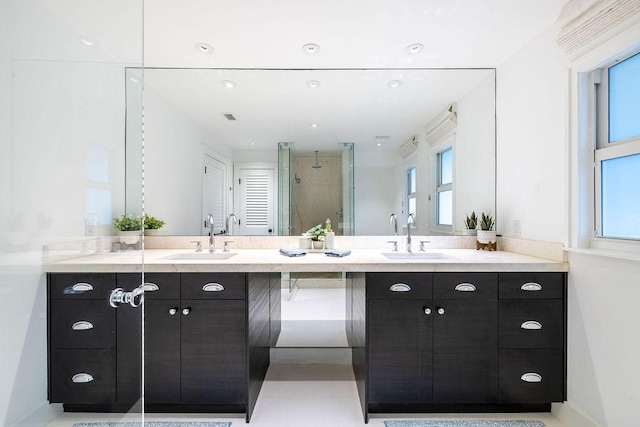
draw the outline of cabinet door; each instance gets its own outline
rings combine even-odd
[[[195,300],[183,299],[181,306],[181,367],[181,402],[188,403],[246,404],[246,348],[245,344],[246,304],[245,300]]]
[[[433,350],[434,402],[439,403],[493,403],[498,401],[498,300],[434,300]]]
[[[145,300],[145,398],[148,403],[180,403],[180,389],[180,327],[182,314],[179,300]]]
[[[369,400],[369,404],[388,404],[419,403],[431,400],[432,386],[432,318],[434,314],[425,314],[425,308],[431,307],[430,300],[393,299],[369,299],[367,312],[368,340]]]

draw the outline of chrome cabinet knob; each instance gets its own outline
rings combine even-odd
[[[187,307],[182,310],[182,314],[186,316],[187,315],[189,315],[191,311],[191,307]]]
[[[175,308],[170,308],[168,312],[171,316],[173,316],[178,312],[178,308],[174,307]]]
[[[429,315],[433,312],[432,311],[429,307],[425,307],[424,310],[425,315]]]
[[[437,308],[437,312],[439,315],[443,315],[445,312],[444,308],[440,307]]]

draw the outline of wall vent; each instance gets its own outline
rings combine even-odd
[[[227,120],[231,121],[235,121],[237,119],[232,115],[234,114],[229,113],[225,113],[224,115],[227,119]]]

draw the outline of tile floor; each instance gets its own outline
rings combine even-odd
[[[254,411],[250,425],[257,427],[346,427],[365,426],[352,368],[349,364],[306,364],[302,361],[298,364],[272,364],[269,369]],[[300,288],[291,299],[283,298],[283,335],[278,345],[287,344],[295,346],[313,345],[313,347],[346,345],[343,323],[344,317],[344,288],[314,289]],[[368,425],[372,427],[384,427],[384,420],[395,419],[463,419],[475,418],[496,420],[517,419],[534,419],[543,421],[547,427],[564,427],[552,414],[458,414],[454,415],[440,414],[417,414],[388,416],[377,414],[372,416]],[[233,426],[245,425],[244,415],[238,414],[227,416],[216,414],[145,414],[146,421],[232,421]],[[47,427],[70,427],[77,422],[120,421],[124,416],[117,414],[91,414],[65,413]],[[126,417],[128,421],[140,421],[140,414]],[[287,321],[293,322],[287,326]]]

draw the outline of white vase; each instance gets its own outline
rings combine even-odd
[[[484,244],[491,243],[495,243],[496,241],[496,231],[494,230],[477,230],[477,241],[480,243]]]
[[[154,236],[159,235],[159,233],[160,229],[145,229],[144,232],[145,236]]]
[[[120,242],[128,245],[132,245],[137,244],[140,239],[141,234],[141,230],[135,230],[131,231],[118,231],[118,234]]]
[[[312,241],[313,247],[313,249],[323,249],[324,247],[324,241]]]

